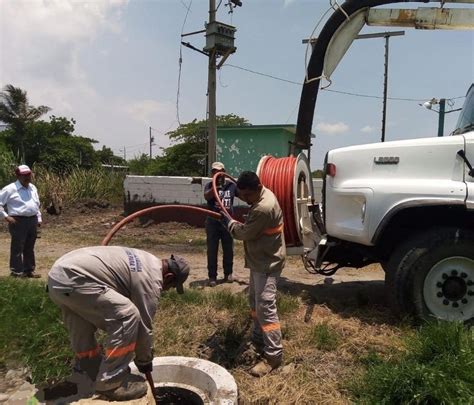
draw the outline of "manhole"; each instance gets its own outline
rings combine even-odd
[[[60,398],[72,396],[77,394],[78,392],[77,384],[70,382],[66,381],[57,384],[51,387],[44,388],[44,400],[49,400],[47,401],[56,400]]]
[[[155,387],[155,398],[158,404],[163,405],[178,405],[182,404],[195,405],[204,405],[204,402],[200,396],[196,393],[183,387],[163,386],[161,387]]]
[[[203,359],[177,356],[170,356],[166,357],[157,357],[153,359],[153,368],[152,375],[155,387],[161,393],[165,393],[170,402],[158,400],[158,404],[171,404],[178,403],[182,404],[211,405],[217,404],[222,405],[230,405],[237,404],[238,395],[237,386],[233,377],[226,369],[215,363]],[[176,401],[176,396],[186,395],[190,399]],[[130,363],[130,367],[133,373],[139,374],[134,363]]]

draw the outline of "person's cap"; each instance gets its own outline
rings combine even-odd
[[[183,294],[184,290],[183,285],[188,277],[190,271],[190,267],[186,260],[179,256],[171,255],[171,257],[168,261],[168,270],[174,274],[176,279],[176,289],[179,294]]]
[[[27,175],[32,173],[31,169],[26,165],[19,165],[15,170],[15,174],[18,175]]]
[[[223,163],[221,162],[214,162],[211,167],[212,170],[225,170],[225,167]]]

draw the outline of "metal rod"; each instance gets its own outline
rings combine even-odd
[[[206,32],[206,29],[202,30],[201,30],[188,33],[184,34],[181,34],[181,38],[182,37],[188,36],[200,33]]]
[[[388,35],[386,36],[385,37],[385,51],[384,74],[384,83],[383,102],[383,106],[382,127],[381,142],[385,141],[386,118],[387,104],[387,98],[388,76],[389,44],[389,40],[390,36]]]
[[[151,372],[146,372],[145,375],[148,382],[150,386],[155,403],[156,404],[158,405],[157,394],[153,379]]]

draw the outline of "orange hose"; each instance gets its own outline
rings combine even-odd
[[[175,204],[173,205],[164,205],[151,207],[143,209],[131,214],[123,219],[114,226],[108,233],[101,243],[103,246],[107,245],[115,234],[120,229],[126,224],[130,222],[136,218],[159,210],[172,209],[181,209],[193,211],[197,213],[203,214],[214,217],[216,219],[221,219],[221,214],[213,211],[198,207],[185,205],[179,205]]]
[[[259,176],[262,183],[274,193],[280,205],[283,212],[285,241],[287,246],[297,246],[301,244],[297,231],[295,219],[294,196],[293,184],[296,166],[296,158],[292,156],[283,158],[276,158],[268,155],[262,162]]]

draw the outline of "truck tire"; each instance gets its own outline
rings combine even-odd
[[[387,265],[386,282],[392,308],[399,314],[406,314],[413,315],[420,320],[436,318],[453,321],[462,321],[466,323],[473,323],[474,319],[474,232],[466,229],[453,227],[433,228],[417,234],[412,237],[395,249]]]

